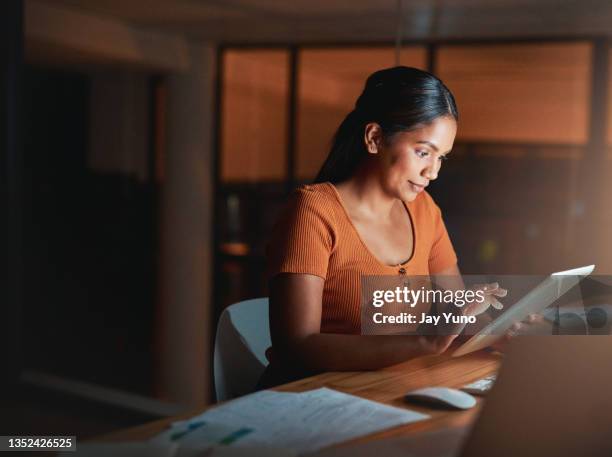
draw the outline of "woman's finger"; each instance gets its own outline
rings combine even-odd
[[[539,323],[544,321],[544,319],[543,315],[535,313],[533,313],[528,316],[528,322],[531,323]]]
[[[505,297],[507,294],[507,289],[501,288],[497,282],[493,282],[495,283],[479,284],[473,286],[477,289],[483,290],[487,295],[495,295],[499,297]]]
[[[479,284],[474,284],[472,287],[473,290],[477,290],[490,291],[495,289],[499,287],[497,283],[477,283]]]
[[[496,296],[499,297],[504,297],[506,296],[508,292],[507,289],[504,289],[500,287],[499,287],[493,291],[490,292],[491,294]]]
[[[494,283],[489,283],[483,284],[481,288],[488,293],[495,290],[499,288],[499,284],[496,282],[492,282]]]
[[[496,309],[499,310],[503,309],[504,305],[498,300],[493,296],[489,296],[488,298],[488,302],[489,300],[491,306]]]

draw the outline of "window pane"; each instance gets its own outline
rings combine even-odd
[[[298,121],[296,145],[296,174],[299,180],[313,179],[321,166],[329,151],[331,140],[337,128],[346,115],[353,109],[355,101],[363,89],[366,78],[375,71],[395,65],[395,53],[392,47],[373,48],[309,49],[301,51],[299,55],[298,102]],[[426,65],[426,50],[421,47],[409,47],[402,49],[401,60],[402,65],[412,66],[424,69]]]
[[[607,88],[608,92],[607,96],[608,100],[607,101],[606,124],[606,143],[608,147],[608,151],[607,157],[612,160],[612,48],[610,48],[608,52],[608,83]]]
[[[285,179],[286,173],[287,121],[287,108],[289,64],[289,53],[284,50],[233,50],[224,52],[223,61],[223,79],[221,137],[221,180],[225,182],[248,182]]]
[[[437,55],[436,68],[439,75],[453,92],[457,100],[460,116],[459,139],[468,140],[533,142],[538,143],[586,144],[588,136],[591,59],[591,44],[584,42],[573,43],[451,46],[441,47]]]

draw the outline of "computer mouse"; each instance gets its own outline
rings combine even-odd
[[[469,409],[476,405],[476,399],[471,395],[460,390],[446,387],[429,387],[408,392],[404,397],[406,401],[416,403],[425,404],[431,406],[459,409]]]

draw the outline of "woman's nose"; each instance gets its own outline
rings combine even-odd
[[[431,181],[436,179],[438,174],[438,169],[439,168],[434,165],[427,167],[423,169],[422,176]]]

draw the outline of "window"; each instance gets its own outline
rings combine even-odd
[[[558,144],[583,145],[588,141],[591,68],[591,44],[586,42],[568,43],[444,46],[439,49],[436,56],[437,73],[454,93],[460,110],[461,124],[458,135],[458,140],[471,141],[505,141]]]
[[[355,101],[363,89],[366,77],[375,71],[395,65],[395,52],[393,47],[305,49],[299,53],[298,102],[296,156],[296,175],[299,180],[310,180],[315,177],[329,151],[332,138],[337,128],[347,114],[353,109]],[[426,51],[424,47],[409,47],[402,49],[401,64],[426,69]]]
[[[221,181],[226,182],[253,182],[285,179],[287,164],[286,160],[289,76],[289,53],[285,50],[227,50],[223,57],[223,78],[221,136]]]

